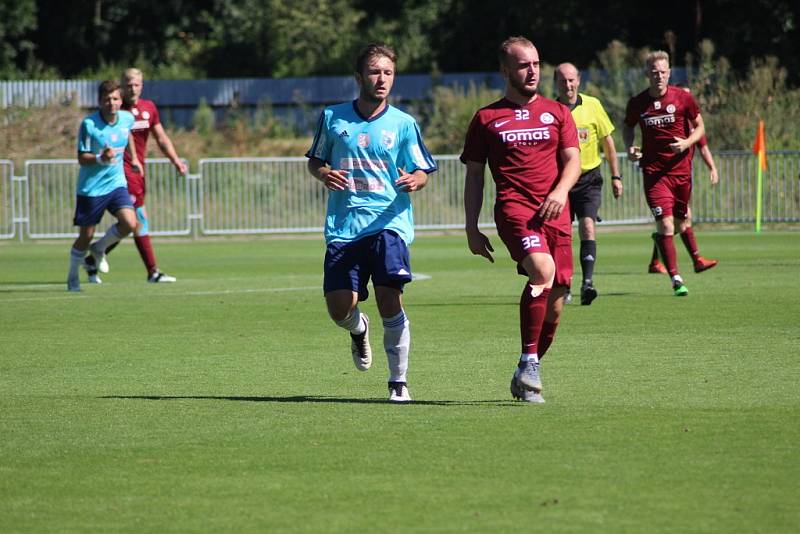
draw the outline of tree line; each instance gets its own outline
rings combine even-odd
[[[399,51],[398,71],[409,73],[485,71],[496,70],[496,45],[508,35],[527,35],[538,46],[542,59],[552,64],[570,60],[584,70],[596,62],[598,53],[616,39],[634,48],[664,49],[672,53],[677,65],[696,54],[702,40],[714,41],[719,54],[726,57],[735,71],[745,74],[754,58],[773,56],[787,69],[789,83],[796,85],[800,79],[800,3],[795,0],[678,0],[649,7],[632,0],[609,2],[510,0],[500,3],[481,0],[415,0],[380,2],[361,0],[65,0],[56,3],[45,0],[0,0],[0,75],[3,79],[100,78],[130,64],[140,66],[150,78],[294,77],[350,74],[356,51],[367,41],[385,41]]]

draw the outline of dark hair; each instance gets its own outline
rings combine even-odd
[[[356,59],[355,66],[355,73],[362,74],[365,67],[371,58],[378,56],[382,56],[388,58],[394,63],[396,63],[396,53],[392,47],[383,43],[370,43],[360,51]]]
[[[509,49],[514,45],[518,44],[523,46],[530,47],[534,47],[533,43],[528,39],[522,36],[512,36],[503,41],[500,45],[498,52],[498,58],[501,63],[504,63],[508,56]]]
[[[113,80],[105,80],[99,85],[98,90],[98,101],[102,101],[104,97],[112,92],[120,89],[120,85],[119,81]]]

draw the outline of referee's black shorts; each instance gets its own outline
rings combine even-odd
[[[596,221],[600,221],[598,214],[601,202],[603,180],[599,166],[582,174],[569,193],[569,198],[571,214],[572,219],[580,219],[585,217],[589,217]]]

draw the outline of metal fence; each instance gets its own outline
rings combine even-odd
[[[180,177],[166,158],[147,161],[147,198],[151,234],[163,236],[257,234],[322,232],[328,192],[306,173],[306,158],[219,158],[200,160],[197,174]],[[78,166],[76,160],[29,160],[24,163],[24,175],[16,176],[12,161],[0,160],[0,239],[72,238],[78,234],[72,223]],[[720,178],[718,186],[711,188],[707,168],[699,161],[694,164],[693,217],[696,222],[754,222],[756,202],[756,159],[750,152],[720,152],[716,157]],[[420,230],[463,228],[463,189],[464,167],[455,156],[435,156],[440,169],[432,177],[427,187],[413,196],[416,226]],[[764,173],[763,222],[800,222],[800,151],[773,151],[768,153],[769,169]],[[652,220],[644,199],[638,167],[621,157],[625,190],[624,197],[614,200],[610,187],[604,187],[601,215],[605,224],[625,224],[646,223]],[[480,225],[493,227],[492,212],[494,185],[487,175]],[[114,221],[107,215],[100,225],[104,227]],[[609,168],[603,168],[603,176],[610,177]]]

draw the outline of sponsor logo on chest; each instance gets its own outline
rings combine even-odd
[[[645,126],[650,127],[659,127],[674,123],[676,122],[675,116],[672,112],[668,114],[649,117],[645,117],[644,122]]]

